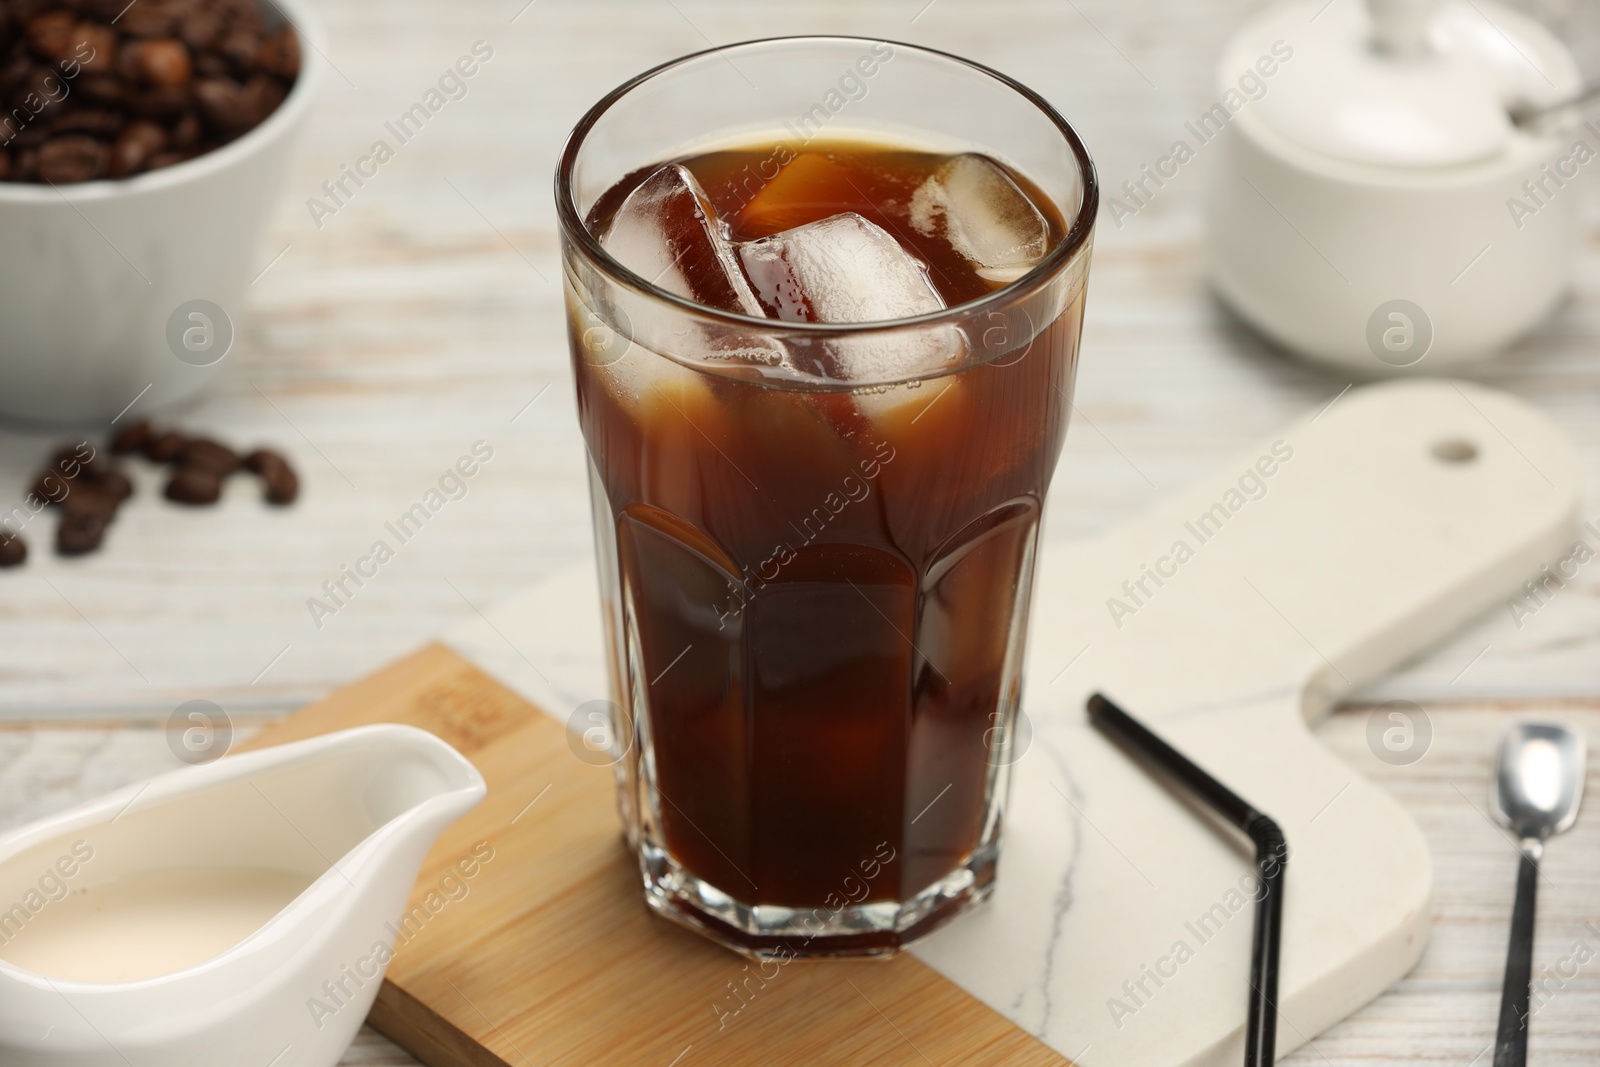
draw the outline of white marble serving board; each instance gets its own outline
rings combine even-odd
[[[1564,435],[1520,400],[1464,382],[1414,381],[1350,390],[1136,519],[1089,543],[1046,543],[1036,597],[1024,707],[1032,736],[1013,781],[999,885],[989,905],[918,944],[917,956],[1067,1056],[1089,1066],[1161,1067],[1238,1062],[1246,1007],[1252,863],[1246,843],[1155,781],[1086,725],[1081,705],[1089,691],[1104,690],[1284,826],[1293,851],[1286,885],[1279,1051],[1293,1049],[1379,993],[1413,966],[1427,942],[1433,866],[1422,833],[1397,804],[1326,751],[1307,727],[1337,700],[1490,609],[1573,540],[1580,471]],[[453,633],[448,643],[555,715],[606,695],[595,579],[588,567],[564,572]],[[1469,448],[1473,458],[1451,463],[1434,448]]]

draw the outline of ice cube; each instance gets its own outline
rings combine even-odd
[[[897,320],[941,310],[946,305],[930,281],[926,267],[885,230],[856,213],[843,213],[739,246],[739,256],[765,310],[780,320],[847,324]],[[872,333],[830,340],[827,347],[836,373],[846,379],[874,383],[928,373],[944,368],[963,350],[958,332],[948,327],[893,333]]]
[[[911,203],[911,223],[926,237],[941,231],[952,246],[972,263],[977,275],[995,282],[1015,281],[1039,263],[1047,252],[1049,232],[1046,220],[1008,173],[987,157],[965,153],[949,160],[914,193]]]
[[[929,280],[926,267],[902,247],[890,233],[856,213],[843,213],[742,245],[738,254],[764,308],[781,320],[835,323],[859,323],[901,319],[942,309],[944,302]]]
[[[602,246],[628,269],[667,291],[713,308],[763,317],[763,312],[710,203],[695,177],[682,165],[670,164],[660,167],[626,197],[600,239]]]

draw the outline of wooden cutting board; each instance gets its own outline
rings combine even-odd
[[[563,726],[443,646],[433,645],[265,729],[247,747],[264,747],[373,722],[402,722],[432,731],[471,759],[489,783],[487,800],[444,834],[419,875],[413,907],[438,907],[398,948],[369,1022],[431,1067],[530,1067],[534,1065],[767,1065],[973,1063],[1045,1067],[1069,1062],[910,955],[886,962],[790,963],[765,975],[728,951],[646,912],[638,872],[620,837],[610,768],[589,766],[572,756]],[[494,850],[472,879],[444,881],[458,859]]]
[[[1345,695],[1507,596],[1570,541],[1580,478],[1568,443],[1545,418],[1510,396],[1465,383],[1418,381],[1351,390],[1118,529],[1084,544],[1050,544],[1043,554],[1024,701],[1034,738],[1017,767],[998,889],[990,903],[889,963],[794,963],[766,972],[645,912],[636,869],[619,842],[609,772],[574,758],[560,724],[583,702],[605,695],[591,573],[563,574],[496,610],[451,643],[541,703],[554,719],[443,648],[432,648],[287,720],[257,740],[262,745],[370,721],[407,721],[436,732],[470,756],[489,780],[489,799],[445,836],[422,874],[414,902],[433,911],[398,951],[372,1021],[434,1067],[462,1064],[1041,1063],[1162,1067],[1239,1062],[1250,914],[1235,889],[1249,870],[1248,851],[1084,725],[1085,693],[1102,687],[1285,826],[1293,851],[1286,900],[1280,1049],[1293,1048],[1374,996],[1413,965],[1426,941],[1432,870],[1425,840],[1405,811],[1318,744],[1307,723]],[[475,849],[494,851],[471,883],[446,882],[448,866]]]

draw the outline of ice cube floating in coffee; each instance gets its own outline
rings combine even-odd
[[[1060,235],[1022,186],[1026,183],[997,161],[976,153],[951,155],[843,144],[794,154],[769,182],[750,181],[740,152],[717,152],[673,162],[627,178],[597,203],[590,222],[604,247],[623,265],[660,288],[709,307],[786,321],[850,324],[911,318],[968,301],[1018,279],[1038,264]],[[865,377],[894,368],[863,366],[845,369]]]

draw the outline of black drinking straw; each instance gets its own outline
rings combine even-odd
[[[1252,997],[1248,1013],[1244,1062],[1247,1067],[1269,1067],[1274,1063],[1282,912],[1282,890],[1288,854],[1287,840],[1275,820],[1260,812],[1104,696],[1096,692],[1087,702],[1088,717],[1099,729],[1138,754],[1204,801],[1212,810],[1250,838],[1256,849],[1255,861],[1264,886],[1256,904],[1252,949],[1251,974]]]

